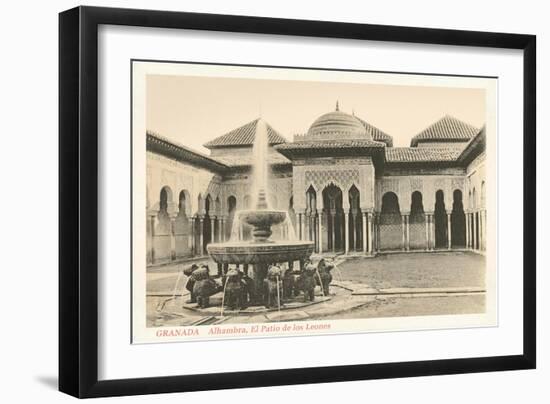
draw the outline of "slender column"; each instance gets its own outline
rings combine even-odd
[[[311,220],[310,218],[311,212],[308,212],[305,217],[304,228],[305,226],[305,240],[310,241],[311,239],[311,232],[310,228]]]
[[[310,225],[310,218],[311,212],[307,212],[305,215],[304,226],[304,236],[305,240],[309,241],[311,240]]]
[[[306,211],[303,216],[302,231],[302,239],[307,241],[308,239],[307,224],[308,216],[308,212]]]
[[[317,222],[319,215],[320,212],[315,211],[312,217],[312,241],[316,242],[314,243],[317,244],[318,242],[318,233]]]
[[[175,225],[176,215],[172,214],[171,216],[170,214],[170,241],[171,247],[170,260],[174,260],[176,257],[176,246],[175,229]]]
[[[356,249],[357,241],[357,230],[356,228],[357,224],[357,220],[356,216],[352,211],[350,208],[351,215],[347,214],[349,218],[349,227],[347,232],[346,230],[346,241],[349,237],[349,247],[352,251]],[[351,237],[350,235],[351,232]]]
[[[210,237],[210,242],[215,241],[215,225],[216,217],[214,216],[213,215],[210,219],[211,232]]]
[[[225,233],[226,219],[224,218],[221,219],[220,236],[220,241],[223,242],[225,241]]]
[[[190,228],[188,242],[189,240],[189,250],[192,256],[193,254],[194,256],[194,249],[195,243],[194,245],[195,235],[194,233],[195,229],[195,221],[194,217],[190,217],[192,218],[189,218],[189,224]]]
[[[479,225],[480,229],[479,234],[480,239],[479,246],[479,250],[483,250],[484,249],[483,247],[485,239],[484,231],[485,229],[485,225],[483,215],[483,211],[480,210],[478,214],[479,216]]]
[[[401,250],[404,251],[407,243],[407,238],[405,226],[405,215],[401,215]]]
[[[375,219],[376,221],[376,226],[374,230],[375,235],[376,239],[376,251],[379,252],[380,252],[380,213],[376,213]]]
[[[425,231],[426,247],[426,251],[429,251],[430,249],[430,245],[429,228],[430,216],[427,214],[425,214]]]
[[[470,237],[469,238],[469,249],[473,249],[474,238],[473,233],[474,230],[473,225],[473,214],[470,212],[468,216],[469,228]]]
[[[199,242],[197,254],[199,255],[203,255],[203,246],[204,236],[203,234],[204,218],[203,216],[199,216]]]
[[[349,253],[349,214],[348,212],[344,212],[344,224],[345,222],[344,229],[344,233],[345,245],[346,247],[345,252],[346,254]]]
[[[451,218],[451,213],[447,213],[447,235],[448,247],[449,251],[451,249],[452,237]]]
[[[487,246],[486,238],[487,232],[487,211],[485,210],[482,211],[483,219],[483,249],[486,250]]]
[[[310,240],[315,242],[316,237],[315,236],[316,229],[315,226],[316,213],[314,212],[312,212],[309,218],[309,234]]]
[[[431,231],[432,247],[432,251],[434,251],[436,247],[435,227],[435,216],[433,213],[431,216]]]
[[[369,212],[367,215],[368,221],[367,233],[368,241],[367,239],[368,245],[368,252],[369,254],[373,254],[373,235],[374,233],[373,214]]]
[[[466,213],[466,249],[470,248],[470,214],[468,213]]]
[[[369,238],[371,237],[367,235],[367,219],[368,215],[367,212],[362,212],[363,217],[362,218],[362,243],[363,247],[362,249],[365,254],[369,253],[368,245],[367,243]]]
[[[361,219],[361,212],[357,210],[353,216],[353,231],[352,229],[353,239],[354,249],[357,251],[362,251],[363,249],[363,241],[362,241],[365,237],[365,233],[364,233],[362,228],[359,228],[359,219]]]
[[[476,250],[478,249],[478,224],[476,218],[477,220],[477,212],[473,212],[472,217],[473,215],[473,249]]]
[[[410,215],[406,214],[408,215],[405,215],[406,236],[406,251],[410,251],[410,227],[409,223]]]
[[[335,252],[336,238],[336,226],[335,215],[335,211],[331,209],[329,213],[329,214],[331,218],[332,232],[327,232],[331,234],[329,236],[330,238],[330,244],[332,248],[332,251]]]
[[[322,252],[322,210],[319,210],[318,213],[318,251],[320,255]]]
[[[157,212],[155,214],[150,216],[150,244],[151,254],[150,258],[151,260],[151,264],[154,264],[155,258],[154,237],[155,239],[155,224],[156,216]]]
[[[302,225],[303,227],[302,218],[303,217],[302,213],[299,213],[298,216],[298,236],[299,240],[303,240],[303,232]]]

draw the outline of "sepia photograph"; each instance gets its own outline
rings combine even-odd
[[[491,192],[496,182],[496,78],[226,65],[174,62],[132,61],[132,339],[133,343],[291,336],[360,332],[496,326],[497,286],[495,200]]]

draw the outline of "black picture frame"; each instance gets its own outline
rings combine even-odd
[[[533,369],[536,365],[536,138],[536,37],[532,35],[481,32],[270,18],[111,8],[78,7],[59,14],[59,276],[59,390],[77,397],[96,397],[312,383],[525,369]],[[170,28],[380,41],[518,49],[523,51],[524,68],[523,85],[523,180],[524,221],[523,236],[523,351],[521,355],[343,366],[289,369],[99,381],[98,376],[98,67],[98,27],[102,24],[164,28]]]

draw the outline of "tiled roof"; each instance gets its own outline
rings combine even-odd
[[[385,151],[386,162],[391,163],[410,163],[433,162],[455,162],[462,152],[462,148],[451,147],[447,148],[441,147],[423,147],[419,148],[413,147],[397,147],[395,148],[386,148]]]
[[[360,118],[356,117],[363,125],[367,131],[367,133],[372,135],[373,140],[385,143],[388,147],[393,147],[393,138],[389,135],[372,125]]]
[[[218,172],[222,172],[228,169],[228,166],[223,163],[171,140],[151,131],[147,131],[146,146],[147,150],[153,151],[174,159]]]
[[[319,149],[341,149],[364,148],[383,148],[385,147],[384,143],[374,141],[366,139],[364,140],[343,140],[341,141],[337,140],[315,141],[308,142],[306,141],[281,144],[276,147],[277,151],[294,150]]]
[[[443,142],[447,141],[452,142],[464,142],[469,140],[479,132],[479,129],[474,127],[451,116],[447,115],[430,126],[412,138],[411,143],[411,147],[416,147],[419,142],[428,142],[433,141],[438,142]]]
[[[240,155],[232,156],[226,155],[224,156],[216,156],[215,159],[226,165],[231,167],[252,166],[253,164],[253,156],[238,156]],[[286,157],[279,153],[270,153],[267,159],[268,161],[268,165],[272,165],[279,166],[292,164]]]
[[[213,148],[237,146],[252,146],[254,142],[256,127],[259,118],[214,139],[204,144],[204,147],[209,148]],[[273,145],[285,143],[286,139],[268,124],[267,125],[269,145]]]
[[[485,150],[486,144],[486,128],[487,127],[483,126],[478,133],[468,143],[462,150],[458,160],[462,162],[468,163],[472,161],[476,157]]]

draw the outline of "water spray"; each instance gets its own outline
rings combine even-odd
[[[180,280],[183,274],[183,271],[179,271],[174,286],[173,292],[171,297],[167,299],[165,299],[160,305],[160,309],[158,305],[157,308],[157,312],[159,312],[163,311],[168,301],[174,300],[176,298],[177,288]]]

